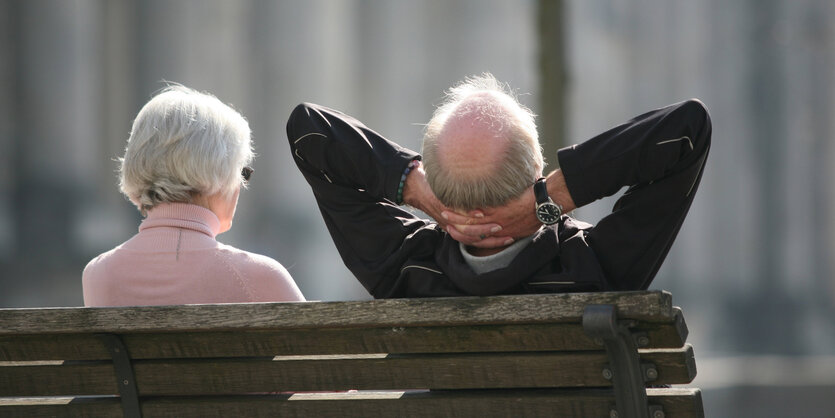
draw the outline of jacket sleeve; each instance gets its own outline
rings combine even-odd
[[[711,124],[707,110],[699,100],[689,100],[643,114],[626,123],[613,128],[581,144],[560,150],[557,156],[570,193],[578,207],[615,193],[623,187],[629,188],[616,203],[611,214],[603,218],[587,235],[586,240],[595,253],[606,276],[614,288],[621,290],[638,290],[647,288],[663,262],[686,216],[701,178],[710,146]]]
[[[340,112],[313,104],[300,104],[292,113],[287,124],[287,134],[294,160],[312,189],[322,215],[335,244],[345,264],[374,297],[386,297],[390,291],[391,281],[398,276],[405,259],[409,256],[406,241],[424,239],[426,234],[415,234],[419,230],[431,224],[398,207],[395,201],[401,177],[410,161],[421,158],[419,154],[389,141],[353,118]]]

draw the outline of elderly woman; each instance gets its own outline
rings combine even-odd
[[[90,261],[83,272],[83,291],[85,306],[149,305],[278,301],[300,301],[304,298],[289,273],[280,263],[266,256],[251,253],[217,242],[215,236],[231,228],[241,187],[245,188],[253,170],[247,166],[253,158],[249,124],[240,114],[214,97],[180,86],[172,86],[157,94],[141,109],[134,122],[120,170],[120,189],[145,216],[136,235],[124,243]]]

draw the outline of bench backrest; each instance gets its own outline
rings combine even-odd
[[[234,304],[99,308],[0,309],[0,416],[245,416],[541,416],[545,415],[610,416],[615,400],[612,387],[612,359],[582,324],[588,305],[613,306],[618,322],[633,335],[648,386],[690,383],[696,374],[692,347],[686,344],[687,330],[680,310],[673,307],[667,292],[604,293],[386,300],[351,302]],[[664,416],[703,416],[698,389],[655,389],[647,391],[649,401]]]

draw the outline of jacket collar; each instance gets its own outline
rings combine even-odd
[[[535,233],[531,242],[507,267],[480,274],[475,273],[464,260],[459,248],[459,243],[445,233],[440,249],[436,253],[436,263],[458,287],[470,294],[477,295],[489,295],[505,293],[518,286],[548,263],[559,262],[559,241],[556,224],[542,229]]]

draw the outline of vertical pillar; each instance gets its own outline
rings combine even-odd
[[[15,163],[16,183],[14,214],[18,251],[18,256],[33,263],[59,264],[73,256],[73,216],[86,194],[83,190],[95,176],[97,154],[94,139],[98,134],[97,123],[100,116],[96,94],[100,77],[97,64],[97,21],[94,14],[94,4],[80,1],[48,2],[34,0],[18,3],[18,52],[15,58],[19,91]]]
[[[15,239],[13,213],[13,201],[12,197],[16,180],[15,167],[15,146],[17,111],[16,103],[17,91],[16,51],[17,47],[17,18],[18,2],[0,2],[0,266],[12,260],[15,250]]]
[[[540,87],[539,91],[540,101],[540,113],[538,120],[539,133],[549,171],[558,167],[556,154],[558,149],[569,144],[566,137],[565,96],[566,92],[565,35],[564,2],[560,0],[538,0],[538,16]]]

